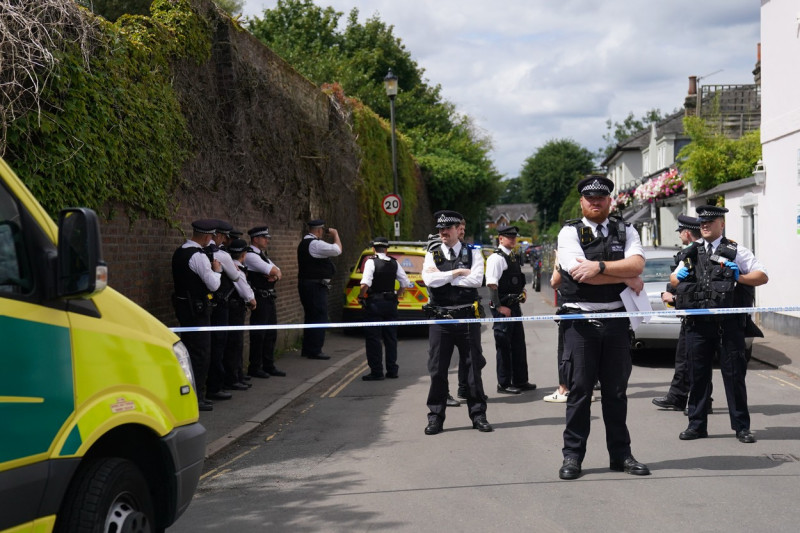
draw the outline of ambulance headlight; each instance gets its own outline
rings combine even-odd
[[[183,370],[192,387],[196,388],[195,382],[191,365],[191,362],[188,350],[182,342],[179,341],[173,345],[173,351],[180,366]],[[188,394],[188,390],[184,393],[183,389],[182,387],[181,394],[187,394]]]

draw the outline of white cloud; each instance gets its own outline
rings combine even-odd
[[[441,84],[444,98],[456,104],[458,111],[472,117],[492,138],[495,149],[492,155],[498,171],[511,177],[517,176],[525,159],[551,138],[571,138],[593,151],[602,146],[606,120],[621,121],[632,110],[637,117],[656,107],[666,114],[682,106],[688,87],[688,75],[709,76],[700,83],[721,84],[752,83],[760,28],[759,3],[752,0],[674,0],[670,2],[646,2],[639,0],[560,0],[511,0],[491,2],[484,0],[314,0],[319,6],[330,6],[346,15],[356,7],[361,21],[377,14],[384,23],[394,26],[394,35],[400,38],[431,84]],[[277,4],[275,0],[245,0],[245,15],[258,15]]]

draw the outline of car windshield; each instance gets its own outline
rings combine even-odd
[[[656,258],[654,259],[647,259],[642,275],[642,279],[645,283],[650,282],[669,281],[669,277],[673,269],[674,263],[673,258]]]
[[[420,255],[394,252],[390,251],[386,254],[397,260],[399,264],[407,274],[419,274],[421,273],[424,260],[424,254]],[[363,255],[358,266],[357,272],[363,273],[364,264],[367,259],[374,257],[370,254],[366,255]]]

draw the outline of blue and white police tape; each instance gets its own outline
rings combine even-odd
[[[643,311],[595,312],[590,313],[533,315],[514,317],[462,319],[409,320],[397,321],[297,324],[189,327],[177,327],[169,328],[174,332],[178,333],[187,332],[196,332],[303,329],[391,326],[409,326],[467,324],[474,323],[513,322],[570,320],[644,317],[673,317],[719,315],[747,313],[780,312],[795,312],[800,311],[800,306],[783,306],[781,307],[748,307],[734,308]]]

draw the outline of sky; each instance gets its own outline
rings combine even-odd
[[[518,176],[528,157],[550,140],[569,138],[593,152],[605,146],[606,121],[622,122],[631,110],[637,118],[656,107],[665,115],[682,108],[691,75],[701,77],[700,85],[752,84],[760,33],[759,0],[604,0],[315,0],[315,4],[342,12],[341,23],[355,7],[361,22],[375,15],[394,28],[394,36],[400,38],[430,85],[441,85],[443,97],[454,104],[458,112],[469,116],[492,140],[493,150],[490,155],[498,171],[510,179]],[[264,9],[274,9],[278,0],[244,0],[244,16],[261,16]]]

